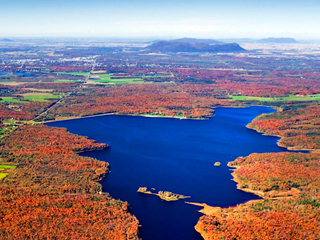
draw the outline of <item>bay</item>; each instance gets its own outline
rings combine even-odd
[[[104,191],[109,192],[112,197],[129,202],[132,208],[130,212],[137,217],[142,225],[140,233],[143,240],[156,240],[160,239],[173,240],[181,239],[188,240],[199,240],[203,238],[193,229],[201,215],[197,210],[201,208],[191,205],[185,204],[183,200],[168,202],[162,200],[156,196],[137,193],[137,189],[142,186],[154,188],[158,191],[168,191],[192,197],[188,201],[204,203],[213,206],[228,207],[260,197],[236,189],[236,183],[232,181],[231,170],[226,164],[240,156],[246,156],[252,153],[274,152],[287,151],[277,145],[278,137],[265,136],[245,127],[259,114],[275,112],[272,108],[262,107],[250,107],[248,108],[221,108],[215,109],[215,116],[206,120],[189,120],[183,119],[112,115],[92,117],[47,123],[48,126],[66,127],[71,133],[87,136],[92,139],[109,144],[112,149],[84,153],[80,155],[93,157],[110,163],[111,173],[101,181]],[[221,162],[220,168],[213,165],[216,161]]]

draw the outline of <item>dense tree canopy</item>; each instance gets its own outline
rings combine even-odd
[[[1,160],[7,164],[16,165],[17,169],[7,169],[9,175],[0,181],[0,239],[23,239],[27,238],[44,239],[137,239],[138,223],[137,219],[128,213],[128,204],[111,198],[107,193],[101,193],[101,185],[97,182],[108,172],[108,164],[91,158],[78,156],[76,152],[108,148],[105,144],[101,144],[89,139],[68,133],[65,129],[48,127],[41,125],[21,126],[4,139],[4,143],[0,148]]]

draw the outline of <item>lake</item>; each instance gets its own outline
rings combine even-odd
[[[31,73],[25,72],[13,72],[14,75],[17,75],[23,77],[39,77],[39,75],[29,74]],[[0,72],[0,76],[7,75],[11,74],[11,72]]]
[[[202,215],[196,211],[201,207],[186,204],[181,200],[174,202],[166,202],[156,196],[137,193],[137,189],[142,186],[175,193],[191,196],[187,201],[206,203],[212,206],[232,206],[259,197],[236,189],[236,183],[232,179],[230,168],[226,164],[240,156],[246,156],[252,153],[274,152],[287,151],[283,148],[278,147],[276,143],[279,138],[270,136],[265,136],[245,127],[252,119],[261,114],[274,112],[272,108],[262,107],[251,107],[249,108],[221,108],[215,109],[215,116],[206,120],[193,120],[131,116],[108,115],[48,123],[48,126],[66,127],[71,133],[87,136],[92,139],[109,144],[112,149],[84,153],[83,156],[90,156],[110,163],[111,173],[101,181],[104,191],[109,192],[114,198],[129,202],[132,207],[131,211],[139,220],[142,226],[140,230],[142,239],[147,240],[175,240],[179,239],[190,240],[199,240],[203,238],[193,229],[198,219]],[[213,166],[216,161],[222,162],[220,167]]]

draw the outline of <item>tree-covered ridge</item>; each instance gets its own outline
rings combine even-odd
[[[210,107],[221,106],[237,106],[243,104],[224,99],[217,99],[212,96],[217,90],[213,88],[208,89],[204,86],[200,93],[196,91],[202,86],[179,86],[172,84],[145,84],[143,85],[135,85],[114,87],[99,87],[87,86],[78,90],[78,96],[71,96],[66,98],[49,111],[47,115],[43,116],[46,119],[53,119],[63,117],[75,117],[93,115],[106,113],[129,114],[148,114],[176,116],[191,118],[203,118],[212,116],[213,111]]]
[[[13,165],[17,165],[17,169],[7,170],[9,175],[0,180],[0,238],[5,239],[19,238],[52,239],[137,239],[138,223],[137,219],[128,213],[128,203],[114,200],[107,194],[101,192],[101,185],[97,182],[108,172],[108,164],[91,158],[78,156],[76,152],[107,148],[107,146],[86,138],[68,133],[65,129],[55,128],[39,125],[34,126],[21,126],[3,139],[3,144],[0,148],[1,161]]]
[[[320,164],[319,160],[320,156],[319,154],[309,154],[297,153],[281,152],[279,153],[274,153],[252,154],[247,157],[241,157],[230,163],[229,166],[236,167],[235,175],[240,188],[246,188],[266,192],[274,190],[284,191],[309,185],[309,184],[320,180]]]
[[[313,150],[320,149],[320,103],[314,103],[312,104],[306,104],[295,106],[288,107],[281,111],[274,113],[266,115],[262,115],[256,118],[253,122],[248,125],[248,127],[256,130],[265,134],[281,136],[281,140],[279,141],[279,145],[285,147],[293,149],[304,150]]]

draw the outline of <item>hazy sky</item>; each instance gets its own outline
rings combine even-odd
[[[200,0],[196,1],[186,0],[152,0],[115,0],[111,1],[107,0],[0,0],[0,37],[153,37],[157,36],[217,38],[236,38],[293,37],[300,39],[320,39],[320,0]]]

